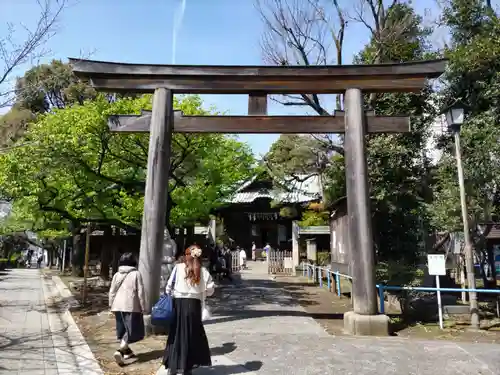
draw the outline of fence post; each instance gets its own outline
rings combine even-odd
[[[321,289],[322,287],[322,269],[320,268],[318,268],[318,275],[319,285]]]
[[[317,282],[316,281],[316,266],[314,265],[312,265],[312,269],[313,283]]]
[[[330,272],[331,271],[327,270],[327,283],[328,291],[332,290],[331,289],[331,285]]]
[[[337,294],[340,298],[341,294],[341,289],[340,280],[340,276],[338,271],[336,271],[335,274],[335,279],[337,290]]]
[[[378,285],[377,285],[379,293],[379,295],[380,303],[379,301],[380,307],[380,314],[385,314],[385,310],[384,291],[385,289],[383,284],[382,283]]]

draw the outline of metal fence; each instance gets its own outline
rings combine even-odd
[[[293,264],[292,251],[284,251],[272,250],[267,253],[268,273],[273,274],[294,275],[294,268]]]
[[[326,284],[328,290],[334,290],[339,297],[342,295],[341,286],[341,278],[345,278],[352,281],[352,277],[324,267],[317,266],[307,263],[302,263],[302,268],[303,276],[313,280],[313,282],[317,282],[321,288]],[[409,290],[421,292],[471,292],[491,294],[495,294],[500,298],[500,289],[489,289],[445,288],[423,287],[397,286],[390,286],[382,284],[375,284],[379,294],[379,311],[381,314],[385,314],[385,291],[398,291]],[[500,316],[499,298],[497,298],[497,315]],[[442,309],[438,301],[438,310]]]

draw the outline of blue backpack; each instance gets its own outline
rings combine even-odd
[[[170,295],[165,293],[161,295],[161,296],[158,302],[152,307],[151,316],[151,324],[155,326],[168,326],[170,323],[174,316],[173,305],[173,297]],[[173,271],[174,273],[171,285],[171,289],[173,290],[175,285],[176,280],[177,266]]]

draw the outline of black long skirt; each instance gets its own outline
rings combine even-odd
[[[142,313],[134,312],[115,312],[116,328],[116,334],[118,340],[123,340],[129,344],[131,344],[143,340],[145,336],[145,329],[143,315]]]
[[[180,298],[173,301],[174,313],[175,314],[169,328],[168,338],[165,350],[163,362],[166,369],[170,369],[171,373],[175,374],[181,371],[187,372],[194,368],[201,366],[211,366],[211,355],[207,337],[202,322],[202,310],[201,301],[197,299]]]

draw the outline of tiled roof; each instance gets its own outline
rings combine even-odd
[[[304,181],[299,181],[293,178],[289,178],[281,184],[287,187],[285,188],[261,189],[258,191],[243,191],[256,180],[256,176],[243,184],[229,200],[230,203],[253,203],[256,199],[265,198],[284,203],[303,203],[321,199],[321,186],[319,176],[313,175],[309,177],[305,176],[297,176],[300,180],[304,179]]]

